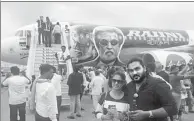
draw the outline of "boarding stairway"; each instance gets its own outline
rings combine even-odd
[[[61,45],[56,45],[58,44],[54,45],[53,43],[52,48],[47,48],[43,45],[38,45],[36,50],[35,57],[35,62],[34,66],[35,76],[38,77],[39,73],[39,69],[40,65],[46,63],[52,65],[56,67],[57,70],[58,66],[57,68],[57,62],[55,56],[54,56],[56,52],[60,52],[61,50]],[[68,105],[70,104],[70,100],[68,94],[68,88],[67,81],[67,77],[65,77],[65,79],[61,82],[62,90],[62,106]]]
[[[31,41],[31,45],[29,53],[28,61],[27,66],[27,75],[30,79],[33,74],[34,76],[35,74],[36,78],[40,76],[40,73],[39,68],[41,64],[49,64],[55,66],[57,70],[58,69],[57,64],[56,58],[55,57],[55,53],[61,51],[61,44],[52,44],[52,46],[51,48],[47,47],[46,48],[44,44],[39,45],[38,42],[38,34],[35,30],[33,40]],[[70,104],[70,99],[68,95],[68,87],[67,82],[67,78],[66,76],[62,82],[61,81],[62,95],[62,102],[61,106],[69,106]],[[63,35],[62,38],[63,40]]]

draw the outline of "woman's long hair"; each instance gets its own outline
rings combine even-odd
[[[50,21],[49,17],[46,17],[46,20],[49,24],[50,22]]]

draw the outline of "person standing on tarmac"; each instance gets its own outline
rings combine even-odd
[[[129,116],[132,120],[141,121],[139,120],[146,121],[168,121],[168,116],[171,116],[177,113],[177,110],[176,103],[174,99],[171,91],[168,84],[160,78],[151,75],[149,71],[141,58],[133,58],[128,62],[127,67],[127,71],[132,80],[132,81],[127,84],[127,89],[125,93],[128,95],[128,102],[130,105],[130,111],[128,112]]]
[[[100,73],[97,69],[95,72],[95,75],[92,79],[89,85],[89,89],[90,87],[93,103],[93,107],[94,109],[93,114],[95,112],[98,102],[99,98],[100,100],[100,95],[102,94],[104,86],[104,82],[105,82],[103,78],[100,76]]]
[[[62,99],[61,85],[61,81],[63,81],[62,78],[62,76],[58,74],[57,75],[56,69],[53,65],[53,76],[51,80],[51,82],[54,86],[56,90],[56,94],[57,104],[58,112],[57,117],[57,121],[59,121],[60,111],[60,110]]]
[[[82,89],[81,91],[81,87],[83,84],[83,77],[82,73],[79,72],[79,67],[74,65],[73,70],[74,72],[69,75],[68,79],[67,84],[69,87],[68,94],[70,97],[70,115],[66,117],[70,119],[75,119],[75,112],[77,117],[81,117],[82,116],[81,113],[81,109],[80,96]]]
[[[2,82],[2,86],[8,86],[9,95],[9,99],[10,115],[10,121],[17,121],[18,111],[19,113],[20,121],[26,121],[26,100],[27,102],[26,88],[25,88],[27,84],[29,84],[32,82],[29,79],[24,76],[19,75],[20,71],[20,69],[16,66],[14,66],[10,68],[11,72],[12,75],[8,75],[4,81]]]
[[[42,64],[39,68],[41,76],[40,74],[40,77],[36,80],[35,80],[33,84],[31,97],[30,104],[30,108],[31,110],[35,110],[35,121],[57,121],[57,116],[58,112],[57,108],[56,91],[56,90],[54,86],[51,82],[51,80],[53,77],[53,66],[52,66],[48,64]]]

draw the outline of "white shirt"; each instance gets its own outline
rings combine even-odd
[[[94,76],[90,84],[91,91],[92,89],[91,95],[100,95],[102,93],[102,89],[104,86],[104,79],[100,76]]]
[[[29,82],[29,80],[23,76],[17,75],[18,76],[13,76],[8,78],[2,83],[4,86],[8,86],[9,88],[8,87],[9,95],[9,104],[14,104],[12,105],[21,104],[27,101],[27,99],[26,101],[28,95],[27,94],[26,87]]]
[[[87,81],[85,73],[83,73],[81,72],[83,76],[83,84],[86,88],[88,84],[88,81]]]
[[[108,82],[110,80],[106,79],[104,83],[104,92],[106,92],[110,91],[110,88]]]
[[[94,71],[90,71],[89,73],[91,81],[93,78],[94,76],[95,78],[95,72]]]
[[[104,81],[104,87],[103,85],[104,89],[104,92],[108,92],[109,90],[108,80],[106,78],[101,72],[100,75],[103,79]]]
[[[60,25],[55,25],[54,29],[53,27],[53,31],[54,35],[56,33],[61,33],[61,29]]]
[[[67,51],[63,52],[59,52],[57,53],[59,61],[59,64],[66,64],[65,60],[67,57]]]
[[[105,77],[101,72],[100,75],[104,80],[105,82],[106,78]]]
[[[36,110],[39,115],[43,117],[48,117],[52,120],[56,119],[56,114],[58,114],[57,105],[56,95],[55,88],[52,83],[48,82],[45,82],[41,83],[36,83],[36,94],[35,98],[36,102]]]
[[[54,86],[56,90],[56,96],[61,96],[62,95],[61,90],[61,86],[62,76],[55,73],[52,79],[51,80],[51,81]]]

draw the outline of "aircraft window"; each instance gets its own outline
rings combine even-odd
[[[23,36],[23,32],[24,31],[20,30],[16,32],[15,36],[19,36],[22,37]]]

